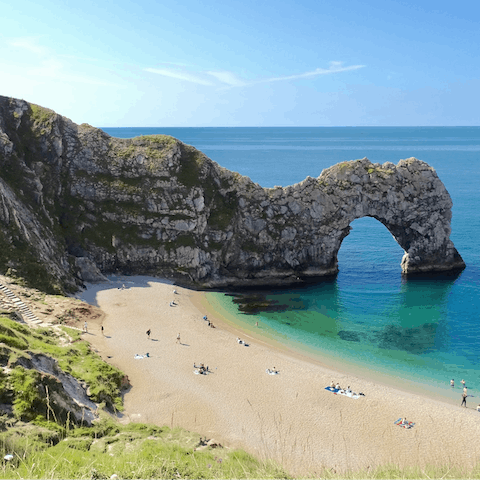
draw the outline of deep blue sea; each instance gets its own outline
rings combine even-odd
[[[323,170],[339,162],[367,157],[373,162],[381,163],[415,157],[432,165],[453,199],[452,240],[468,267],[456,278],[402,279],[400,263],[404,252],[382,224],[370,217],[352,221],[352,232],[343,242],[338,256],[340,272],[336,278],[300,289],[263,292],[268,300],[282,307],[273,312],[260,312],[253,315],[241,314],[232,297],[219,293],[210,294],[211,300],[235,318],[236,324],[248,330],[258,321],[263,332],[279,342],[310,355],[324,355],[336,361],[356,364],[380,373],[406,386],[425,388],[431,393],[460,402],[460,380],[464,378],[475,403],[480,403],[480,253],[478,240],[480,236],[480,127],[287,127],[283,128],[105,128],[106,132],[115,137],[127,138],[139,135],[166,134],[194,146],[222,166],[247,176],[263,187],[284,186],[296,183],[308,176],[317,177]],[[448,382],[455,378],[455,388],[451,389]]]

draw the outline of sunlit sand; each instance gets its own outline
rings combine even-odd
[[[341,471],[393,464],[401,466],[452,465],[468,468],[476,464],[480,450],[475,444],[480,432],[480,415],[470,397],[466,408],[460,408],[460,394],[457,407],[424,396],[399,390],[376,381],[351,374],[340,365],[328,366],[266,343],[237,330],[209,308],[203,293],[186,289],[148,277],[131,277],[106,285],[91,286],[82,296],[86,300],[99,305],[106,313],[103,336],[99,325],[89,325],[89,340],[104,358],[124,371],[128,376],[132,387],[125,395],[125,409],[121,420],[182,427],[218,441],[224,446],[242,448],[262,459],[273,459],[295,474],[318,474],[325,468]],[[333,381],[366,396],[337,395],[325,389]],[[411,428],[404,428],[394,423],[401,417],[416,424]],[[194,374],[200,363],[208,366],[209,374]],[[267,369],[277,369],[278,375],[268,375]],[[216,328],[209,327],[204,315]],[[237,336],[249,345],[238,343]],[[119,290],[123,282],[127,288]]]

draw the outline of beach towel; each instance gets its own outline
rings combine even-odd
[[[350,398],[356,399],[360,398],[360,395],[359,395],[354,392],[348,392],[344,390],[340,390],[329,386],[325,388],[325,389],[335,394],[340,395],[346,396]]]
[[[277,371],[273,371],[270,369],[266,369],[266,373],[268,373],[270,375],[276,375],[280,373]]]
[[[135,354],[134,358],[137,359],[143,359],[144,357],[143,355]]]
[[[406,424],[400,423],[402,422],[402,418],[398,418],[394,423],[394,424],[404,428],[410,429],[411,428],[416,424],[412,422],[407,422]]]
[[[331,392],[336,394],[336,393],[340,390],[333,387],[329,386],[325,388],[326,390],[331,391]]]

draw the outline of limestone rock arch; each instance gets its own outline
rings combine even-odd
[[[464,269],[465,264],[450,239],[452,202],[449,194],[433,168],[424,162],[413,158],[402,160],[396,165],[392,163],[374,164],[365,158],[360,160],[340,163],[323,171],[317,179],[309,178],[299,184],[284,188],[270,189],[260,205],[264,205],[263,211],[250,202],[243,210],[242,241],[239,245],[242,255],[236,255],[228,270],[238,276],[259,280],[262,276],[279,277],[290,275],[299,279],[334,274],[338,272],[337,255],[343,240],[351,231],[350,222],[363,217],[373,217],[383,224],[405,252],[401,264],[402,274],[411,274]],[[252,242],[257,248],[255,254],[245,255],[246,250],[253,251]]]
[[[385,226],[405,253],[401,265],[403,274],[449,270],[457,268],[464,268],[465,264],[450,239],[451,227],[451,213],[452,201],[445,187],[431,166],[414,158],[401,160],[396,167],[393,163],[386,163],[382,165],[372,164],[366,159],[341,164],[326,171],[319,181],[328,179],[337,183],[338,187],[344,186],[342,197],[345,201],[342,210],[346,221],[350,223],[355,219],[367,216],[375,218]],[[342,241],[349,229],[340,229],[339,235]],[[350,189],[344,187],[350,183]],[[335,258],[338,252],[338,247],[335,252]]]
[[[402,262],[402,273],[440,272],[463,269],[465,264],[450,239],[452,199],[432,167],[412,157],[397,163],[373,164],[367,159],[343,162],[324,170],[318,178],[307,177],[303,182],[285,187],[263,188],[246,177],[221,167],[195,148],[166,135],[143,136],[130,139],[118,139],[86,124],[78,125],[48,109],[19,100],[0,96],[0,271],[12,269],[38,287],[52,291],[73,290],[88,279],[101,277],[99,271],[168,276],[182,283],[203,287],[214,287],[289,284],[338,273],[337,254],[353,220],[369,215],[383,223],[405,252]]]

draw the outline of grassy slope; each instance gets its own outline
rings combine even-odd
[[[9,318],[0,316],[0,349],[2,356],[2,365],[16,365],[9,375],[1,375],[0,380],[0,397],[4,400],[12,398],[13,410],[17,418],[24,420],[32,420],[36,412],[41,413],[46,407],[46,399],[42,398],[37,386],[40,380],[40,374],[35,370],[29,370],[17,364],[20,357],[29,358],[29,352],[44,354],[56,359],[59,367],[79,380],[85,381],[89,386],[92,401],[99,403],[103,402],[112,409],[122,410],[121,393],[121,388],[123,373],[114,367],[106,363],[90,349],[89,344],[81,339],[78,331],[64,327],[62,328],[63,334],[59,336],[56,330],[46,328],[34,330]]]

